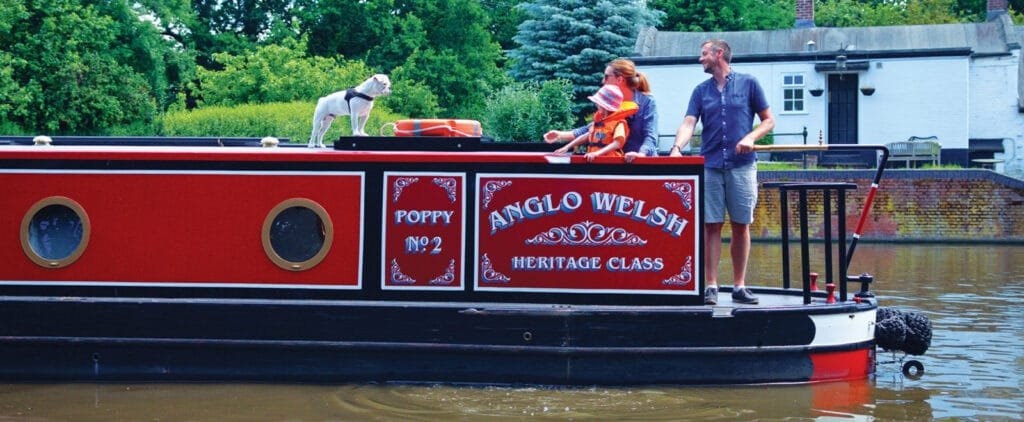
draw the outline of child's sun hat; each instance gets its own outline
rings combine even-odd
[[[599,107],[609,112],[615,112],[620,109],[623,99],[623,94],[618,86],[610,84],[606,84],[599,89],[598,92],[588,98]]]

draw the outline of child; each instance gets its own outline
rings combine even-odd
[[[629,133],[629,129],[625,119],[637,112],[638,108],[637,104],[631,101],[623,101],[623,95],[619,87],[608,84],[601,87],[597,93],[588,98],[598,106],[598,110],[594,115],[592,124],[588,131],[554,152],[561,153],[568,152],[580,144],[587,143],[587,152],[585,156],[588,162],[592,162],[596,156],[611,156],[624,157],[622,150]]]

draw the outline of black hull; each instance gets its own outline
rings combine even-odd
[[[0,378],[12,380],[165,381],[416,382],[573,385],[722,384],[809,382],[817,377],[813,355],[873,349],[873,341],[825,346],[811,345],[817,327],[810,317],[815,311],[829,314],[873,311],[873,304],[818,308],[736,308],[730,317],[713,317],[711,308],[647,308],[479,303],[423,303],[391,302],[153,299],[7,297],[0,313],[2,320],[21,322],[2,327]]]

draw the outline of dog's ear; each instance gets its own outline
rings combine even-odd
[[[384,74],[375,74],[373,77],[374,80],[380,83],[390,84],[390,81],[388,75]]]

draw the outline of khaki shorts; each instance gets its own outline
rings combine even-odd
[[[705,217],[705,223],[724,223],[727,210],[731,222],[741,224],[751,224],[753,220],[753,212],[756,205],[758,195],[757,182],[757,170],[756,162],[745,166],[731,169],[717,169],[705,168],[705,193],[704,197]]]

